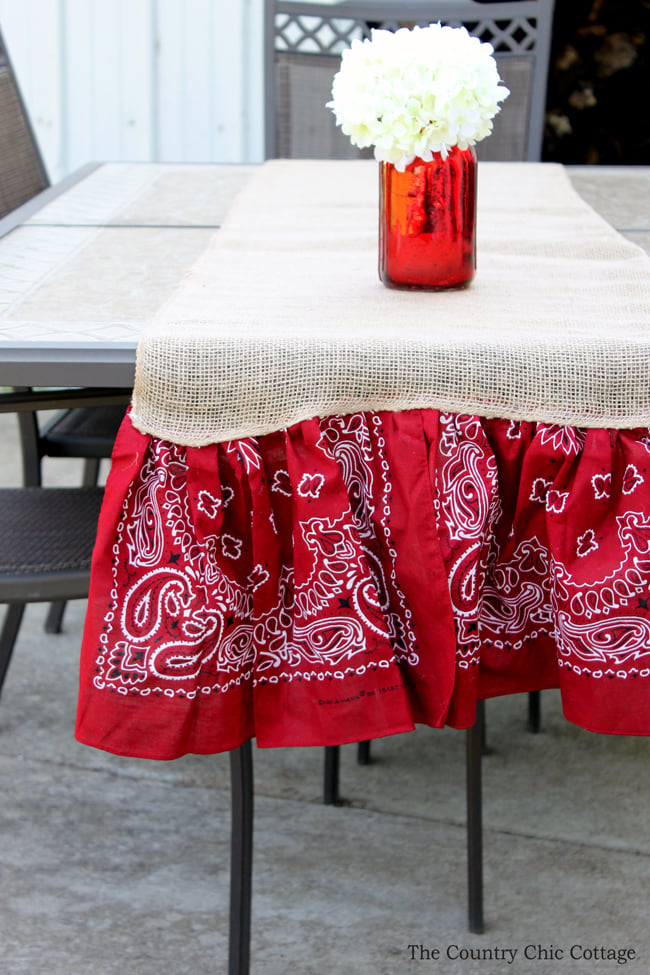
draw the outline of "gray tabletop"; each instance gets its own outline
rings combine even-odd
[[[0,221],[0,272],[0,385],[63,386],[131,386],[138,336],[216,232],[235,194],[245,183],[254,167],[223,164],[141,164],[93,166],[28,206],[12,222]],[[624,236],[650,253],[650,167],[569,167],[569,176],[580,195]]]

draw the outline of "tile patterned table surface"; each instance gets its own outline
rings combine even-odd
[[[45,205],[26,216],[23,222],[0,239],[0,383],[17,385],[131,385],[138,335],[205,247],[223,220],[233,197],[244,184],[255,167],[242,165],[146,164],[102,164],[58,195],[48,192]],[[646,167],[570,167],[568,173],[579,194],[621,234],[650,253],[650,169]]]

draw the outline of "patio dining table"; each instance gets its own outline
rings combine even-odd
[[[416,723],[470,727],[478,699],[560,686],[566,718],[597,732],[650,734],[650,287],[648,171],[489,163],[479,167],[478,274],[469,290],[444,293],[390,292],[376,278],[376,166],[369,162],[274,161],[259,167],[101,166],[32,213],[0,242],[0,265],[7,269],[0,293],[0,382],[12,385],[130,386],[138,353],[133,402],[117,440],[99,527],[83,646],[77,736],[82,741],[117,753],[159,758],[232,749],[254,736],[260,746],[338,744],[408,730]],[[610,223],[595,213],[573,187],[604,208]]]

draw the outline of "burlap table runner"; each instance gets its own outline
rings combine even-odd
[[[561,165],[480,163],[477,276],[468,290],[434,293],[396,291],[385,288],[377,278],[378,175],[375,162],[280,161],[262,165],[236,200],[226,222],[139,342],[132,420],[140,430],[181,444],[198,445],[271,432],[312,417],[366,410],[403,410],[418,407],[571,425],[626,428],[650,425],[650,258],[619,235],[579,198]]]

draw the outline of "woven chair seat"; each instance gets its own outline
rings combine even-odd
[[[55,599],[84,598],[88,591],[91,558],[103,492],[100,487],[86,488],[21,488],[0,490],[0,602],[25,602]]]

